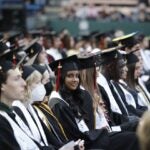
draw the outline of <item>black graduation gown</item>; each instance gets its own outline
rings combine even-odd
[[[43,114],[43,116],[44,114],[46,118],[48,121],[50,129],[51,127],[51,132],[53,132],[53,133],[56,137],[58,141],[58,142],[63,143],[67,143],[68,141],[68,140],[59,121],[58,120],[54,115],[52,111],[48,105],[44,103],[38,102],[37,102],[33,104],[34,107],[40,109]]]
[[[41,119],[38,117],[40,121],[46,135],[47,141],[48,139],[49,147],[50,149],[53,150],[60,148],[63,144],[59,142],[58,141],[55,137],[52,132],[49,132],[51,131],[47,129],[47,128]],[[28,123],[24,115],[26,114],[23,114],[19,107],[15,106],[13,106],[13,110],[17,113],[27,126],[29,127]],[[31,114],[31,116],[34,121],[35,123],[35,121],[32,116]],[[46,146],[45,147],[46,149]]]
[[[134,134],[132,133],[126,133],[126,136],[130,138],[132,137],[132,142],[127,140],[127,138],[125,139],[124,133],[108,133],[106,130],[107,129],[102,129],[98,130],[94,129],[94,115],[93,111],[92,100],[88,92],[84,90],[81,91],[84,93],[84,98],[83,107],[87,109],[88,117],[89,115],[89,120],[87,121],[85,120],[86,123],[89,129],[89,131],[82,133],[79,129],[75,120],[75,116],[70,107],[62,100],[58,97],[51,97],[49,104],[52,109],[54,113],[57,117],[65,130],[65,132],[70,140],[84,139],[85,141],[85,148],[88,149],[99,149],[101,148],[107,150],[107,149],[116,150],[124,150],[122,149],[128,150],[129,148],[129,146],[132,150],[136,149],[135,150],[139,149],[138,146],[137,140]],[[116,142],[118,142],[117,146],[113,144]],[[126,143],[126,139],[128,142],[130,143]],[[91,121],[90,119],[91,117]]]
[[[0,116],[0,149],[5,150],[21,150],[21,149],[15,137],[14,132],[10,124],[7,120],[6,118],[1,115]],[[0,102],[0,110],[6,112],[11,119],[17,123],[15,119],[15,115],[11,109],[6,105],[5,104]],[[38,142],[32,141],[36,143],[37,147],[41,150],[54,150],[56,149],[52,149],[54,148],[50,146],[49,147],[45,146],[41,146],[37,143]]]
[[[110,101],[107,95],[107,93],[103,87],[99,85],[98,86],[102,96],[102,98],[106,106],[106,110],[107,109],[110,120],[109,122],[110,126],[114,126],[119,125],[121,127],[122,131],[136,131],[137,126],[138,122],[138,120],[136,121],[129,121],[128,116],[123,114],[118,114],[120,113],[114,112],[112,111],[110,105]]]
[[[0,115],[0,149],[3,150],[20,150],[20,148],[16,140],[14,135],[13,130],[10,125],[8,121],[4,117]]]
[[[120,87],[119,84],[121,83],[114,82],[114,86],[115,85],[117,90],[120,95],[130,114],[131,115],[135,115],[141,117],[143,114],[147,109],[147,107],[143,106],[139,106],[138,102],[137,101],[137,93],[134,91],[128,88],[121,84],[128,92],[130,92],[134,98],[136,104],[136,108],[135,108],[127,103],[126,100],[124,93]]]
[[[88,128],[92,131],[84,133],[83,133],[79,130],[75,120],[75,116],[74,114],[68,105],[61,100],[62,99],[56,98],[52,98],[50,101],[50,106],[52,110],[62,125],[69,140],[74,140],[83,139],[85,140],[85,144],[86,148],[105,148],[108,146],[109,142],[109,140],[107,134],[108,134],[106,130],[94,130],[94,126],[93,121],[94,123],[93,118],[95,117],[89,117],[93,120],[90,121],[90,119],[87,123]],[[92,105],[92,100],[90,103],[89,98],[89,96],[86,91],[84,96],[85,98],[85,100],[89,101],[86,106],[86,102],[84,105],[84,107],[90,108]],[[88,115],[91,116],[90,114],[94,115],[93,114],[89,109],[89,111]],[[95,141],[95,145],[93,144],[92,146],[93,141]]]

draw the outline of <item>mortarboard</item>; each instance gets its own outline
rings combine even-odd
[[[21,34],[21,32],[17,32],[13,31],[9,33],[7,34],[9,34],[7,39],[11,44],[15,44],[16,42],[16,38],[20,36]]]
[[[25,80],[35,71],[35,70],[36,69],[31,66],[23,66],[22,69],[22,78]]]
[[[94,68],[93,77],[94,84],[93,82],[95,90],[96,88],[96,67],[100,65],[101,63],[101,59],[100,54],[96,54],[98,55],[94,55],[87,57],[82,58],[84,57],[80,58],[78,58],[79,62],[79,70],[87,69],[90,68]]]
[[[29,45],[23,48],[23,49],[27,54],[30,58],[36,55],[37,54],[38,54],[42,51],[42,47],[38,42],[37,44],[38,39],[37,38],[33,40],[29,43]]]
[[[33,64],[32,67],[36,69],[38,71],[43,75],[43,73],[47,70],[46,66],[41,65],[37,64]]]
[[[10,48],[6,45],[7,44],[1,41],[0,42],[0,57],[4,56],[5,55],[11,51]]]
[[[61,59],[54,61],[51,63],[49,65],[52,70],[53,71],[57,71],[58,67],[61,67],[63,71],[75,70],[79,67],[77,65],[78,59],[76,55],[74,55],[63,59]]]
[[[62,73],[66,73],[68,71],[77,70],[79,69],[79,65],[77,56],[75,55],[69,57],[62,59],[61,59],[54,61],[51,63],[49,65],[53,72],[54,70],[56,75],[57,73],[56,78],[57,76],[56,83],[56,91],[58,91],[60,85],[59,81],[60,83],[60,78]]]
[[[2,60],[4,61],[0,61],[0,72],[5,72],[5,73],[9,70],[15,68],[15,66],[11,61],[7,60]]]
[[[98,53],[93,54],[95,53],[88,53],[87,56],[82,56],[84,57],[80,56],[78,58],[79,68],[80,70],[85,69],[91,68],[94,67],[100,66],[100,65],[102,62],[100,52]]]
[[[20,50],[20,48],[12,48],[14,49],[7,47],[9,46],[5,45],[7,44],[1,41],[0,42],[0,58],[3,59],[9,60],[13,62],[15,65],[17,62],[17,58],[16,60],[17,52],[21,51]]]
[[[101,51],[101,55],[102,63],[108,63],[116,59],[122,59],[123,57],[123,56],[119,51],[120,48],[121,50],[122,46],[117,46],[115,47],[110,48],[102,50]]]
[[[139,32],[134,32],[129,34],[116,38],[115,38],[111,41],[115,42],[119,42],[117,43],[124,45],[126,47],[132,47],[139,42],[138,41],[138,40],[135,39],[135,35]]]

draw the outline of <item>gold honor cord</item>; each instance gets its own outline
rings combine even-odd
[[[54,115],[52,111],[49,107],[48,105],[47,107],[47,104],[42,103],[38,106],[43,109],[56,120],[58,124],[60,129],[61,129],[62,134],[63,134],[66,140],[68,140],[68,139],[61,124],[59,121]]]
[[[33,107],[36,109],[39,115],[39,116],[44,123],[50,131],[51,132],[52,131],[50,126],[49,123],[48,119],[46,117],[43,113],[38,107],[34,105]]]

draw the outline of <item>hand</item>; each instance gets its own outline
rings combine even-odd
[[[84,144],[84,140],[79,139],[79,141],[78,139],[75,143],[75,146],[78,145],[79,150],[84,150],[85,149]]]

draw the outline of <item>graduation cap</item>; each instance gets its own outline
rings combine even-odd
[[[123,57],[123,56],[118,50],[122,48],[122,46],[117,46],[115,47],[110,48],[106,49],[105,49],[101,51],[102,63],[108,63],[106,62],[110,63],[109,62],[114,60],[115,59],[122,59]]]
[[[79,69],[79,65],[77,56],[75,55],[69,57],[62,59],[61,59],[54,61],[51,63],[49,65],[53,72],[54,70],[57,78],[56,81],[56,91],[58,91],[60,84],[59,86],[60,82],[59,84],[60,80],[60,77],[62,73],[67,73],[65,72],[73,70],[77,70]]]
[[[4,61],[0,61],[0,71],[1,73],[5,73],[9,70],[15,68],[15,66],[11,61],[7,60],[2,60]]]
[[[16,43],[16,38],[20,36],[21,34],[21,32],[10,32],[8,36],[7,40],[12,44]]]
[[[81,69],[79,70],[86,69],[94,67],[100,66],[100,65],[102,62],[101,56],[100,52],[98,53],[93,54],[95,53],[89,53],[85,56],[86,55],[82,56],[80,56],[82,55],[78,56],[79,63],[78,61],[79,65],[79,69]]]
[[[0,42],[0,57],[4,56],[5,55],[11,51],[10,48],[6,45],[7,44],[1,41]]]
[[[115,42],[119,42],[118,43],[123,45],[127,47],[132,47],[139,42],[135,39],[135,35],[139,32],[134,32],[117,38],[115,38],[111,41]]]
[[[43,73],[47,70],[46,66],[35,64],[33,64],[32,67],[36,69],[38,71],[43,75]]]
[[[84,57],[80,58],[78,58],[79,62],[79,70],[87,69],[92,68],[94,68],[93,77],[94,84],[93,82],[94,86],[94,89],[96,89],[96,67],[100,65],[101,63],[100,54],[96,55],[91,54],[93,55],[92,56],[86,57],[82,58]]]
[[[3,59],[9,60],[13,62],[15,65],[17,62],[17,58],[16,60],[17,52],[21,50],[18,48],[16,48],[12,49],[7,46],[6,43],[2,42],[0,42],[0,58]]]
[[[139,62],[139,58],[132,52],[131,52],[126,55],[127,65],[133,64],[137,62]]]
[[[38,39],[37,38],[33,40],[29,43],[29,45],[23,48],[23,49],[27,54],[30,58],[36,55],[37,54],[38,54],[42,51],[42,47],[38,42],[37,44]]]
[[[22,69],[22,77],[25,81],[35,70],[35,68],[31,66],[23,66]]]

